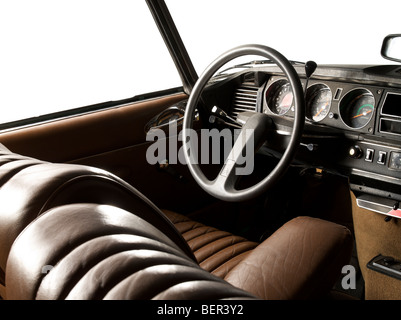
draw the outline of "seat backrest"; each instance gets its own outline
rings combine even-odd
[[[8,260],[6,272],[7,299],[169,299],[244,299],[255,298],[250,294],[235,287],[204,270],[173,241],[157,228],[135,214],[113,206],[83,203],[60,206],[49,210],[31,223],[19,236],[13,245]]]
[[[195,262],[196,260],[187,244],[175,227],[155,205],[129,184],[116,176],[103,170],[87,166],[68,164],[60,164],[50,163],[15,154],[4,148],[0,148],[0,280],[0,284],[4,285],[5,269],[10,249],[15,240],[28,224],[38,217],[51,209],[61,205],[77,203],[92,203],[100,205],[112,205],[126,210],[143,218],[166,235]]]

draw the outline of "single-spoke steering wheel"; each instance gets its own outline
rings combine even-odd
[[[250,44],[237,47],[230,50],[221,55],[212,63],[207,68],[199,78],[194,87],[188,101],[183,122],[183,149],[186,162],[193,177],[200,187],[213,196],[224,201],[244,201],[259,195],[274,185],[285,172],[292,162],[301,138],[305,119],[305,102],[301,82],[297,73],[291,63],[281,54],[275,50],[266,46]],[[262,56],[275,62],[283,71],[291,85],[295,103],[295,116],[289,142],[285,151],[280,160],[270,173],[262,180],[254,185],[245,189],[238,190],[234,188],[238,177],[237,172],[241,169],[238,165],[239,157],[243,156],[243,152],[252,148],[252,153],[246,152],[245,161],[251,161],[257,149],[266,139],[271,120],[266,114],[258,113],[253,113],[243,126],[218,176],[212,182],[203,174],[191,149],[193,114],[203,90],[210,79],[223,65],[234,59],[246,55],[255,55]]]

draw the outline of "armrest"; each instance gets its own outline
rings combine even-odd
[[[334,223],[319,219],[307,217],[298,217],[288,222],[262,243],[238,265],[228,273],[225,279],[235,286],[252,293],[261,299],[309,299],[321,297],[328,293],[341,273],[342,267],[349,262],[351,256],[353,240],[350,231],[345,227]]]

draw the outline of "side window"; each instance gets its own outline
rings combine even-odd
[[[0,2],[0,40],[1,44],[0,57],[0,125],[11,122],[105,102],[126,99],[141,94],[182,86],[178,73],[151,15],[145,1],[122,0],[117,2],[101,0],[73,0],[65,1],[43,0],[16,0]]]

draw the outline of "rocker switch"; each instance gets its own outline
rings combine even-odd
[[[368,149],[366,150],[365,161],[372,162],[373,160],[374,154],[374,150],[372,149]]]
[[[379,151],[379,153],[377,163],[383,165],[386,163],[386,159],[387,153],[382,151]]]

